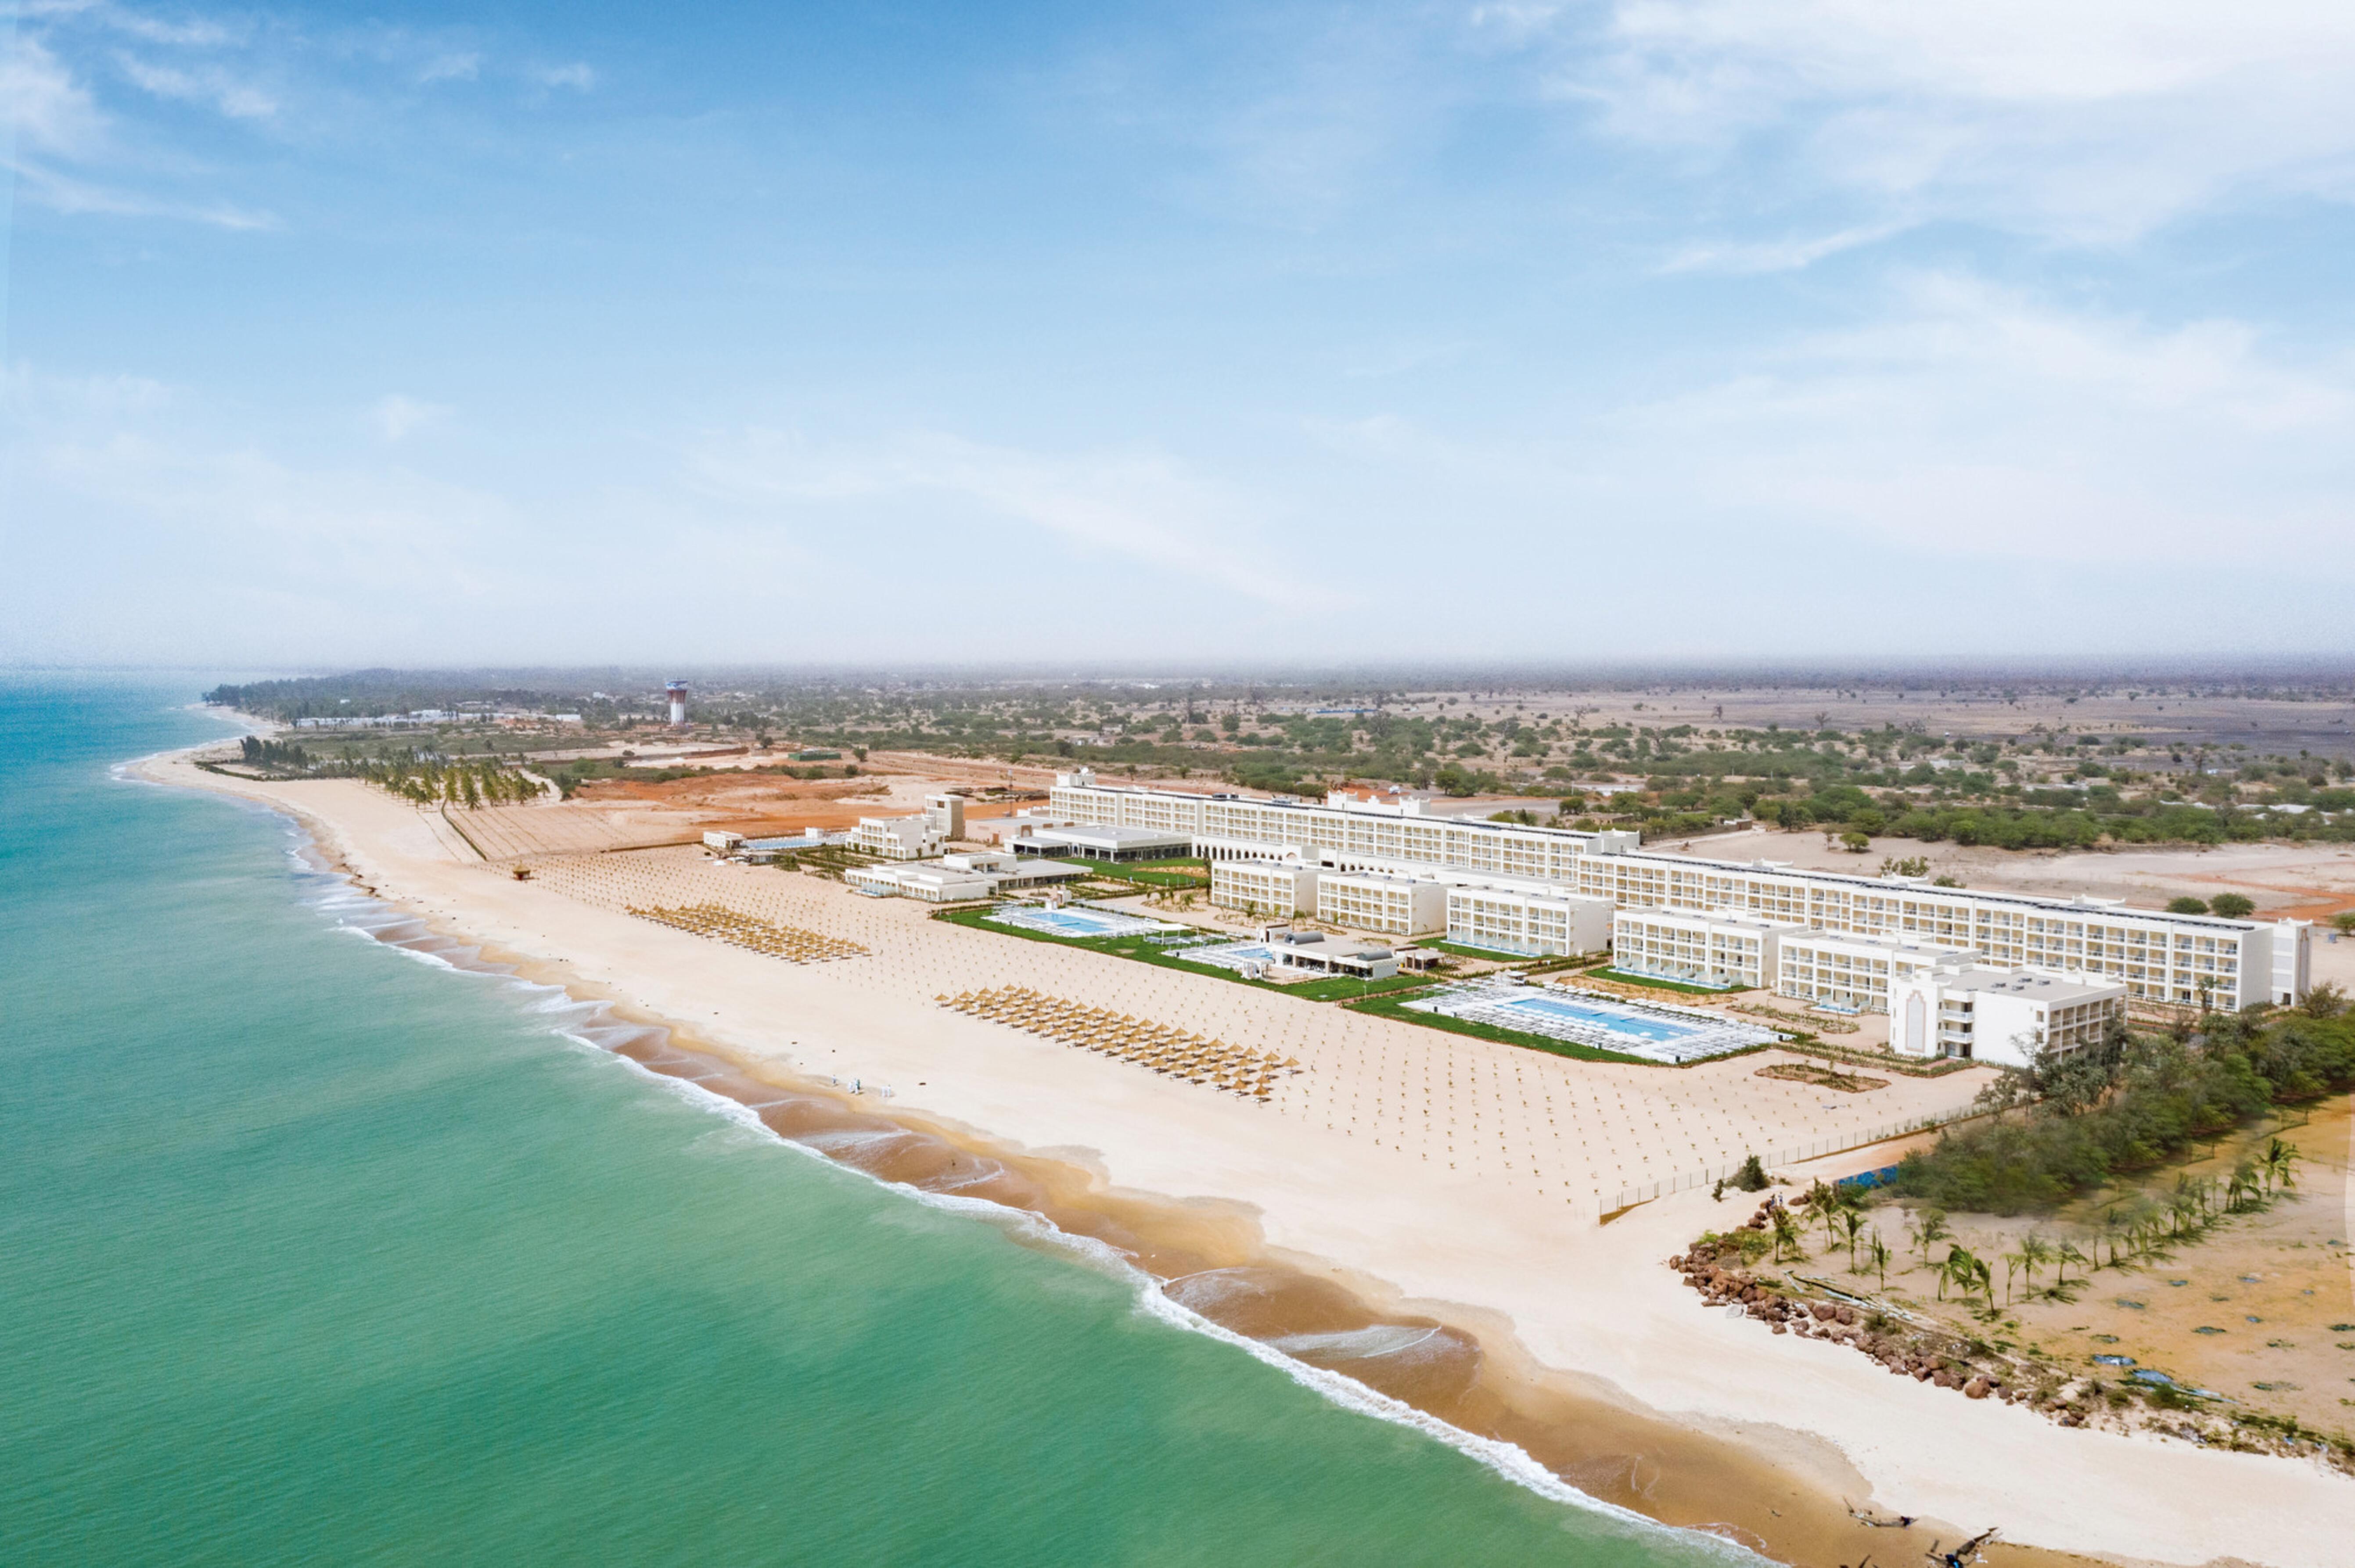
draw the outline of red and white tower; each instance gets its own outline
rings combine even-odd
[[[673,728],[684,728],[687,726],[687,683],[682,681],[671,681],[666,683],[669,709],[669,723]]]

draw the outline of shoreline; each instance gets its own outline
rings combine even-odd
[[[204,789],[265,806],[301,821],[333,871],[450,947],[472,947],[486,967],[596,1004],[634,1031],[666,1032],[637,1067],[747,1108],[775,1136],[918,1194],[1038,1216],[1062,1239],[1016,1238],[1068,1248],[1073,1236],[1128,1259],[1173,1307],[1287,1369],[1337,1378],[1415,1409],[1497,1468],[1502,1443],[1579,1494],[1574,1504],[1711,1533],[1790,1562],[1856,1562],[1870,1551],[1889,1561],[1977,1533],[1977,1512],[2014,1516],[2019,1477],[1994,1475],[1949,1495],[1977,1494],[1974,1516],[1894,1532],[1859,1522],[1851,1511],[1934,1513],[1911,1489],[1871,1479],[1891,1456],[1725,1401],[1648,1402],[1608,1372],[1529,1339],[1508,1303],[1485,1304],[1476,1290],[1420,1292],[1352,1261],[1343,1249],[1289,1246],[1267,1231],[1268,1206],[1230,1198],[1163,1196],[1179,1181],[1126,1181],[1103,1150],[1030,1146],[980,1130],[982,1122],[902,1107],[877,1113],[763,1053],[585,973],[572,953],[531,953],[485,930],[497,912],[390,876],[383,842],[359,846],[356,829],[291,796],[317,784],[278,787],[196,771],[180,751],[122,766],[151,782]],[[1678,1249],[1711,1217],[1707,1208],[1663,1199],[1647,1226],[1675,1238],[1657,1246],[1642,1226],[1597,1230],[1619,1259],[1562,1257],[1564,1266],[1640,1268]],[[2096,1552],[2111,1559],[2196,1563],[2226,1555],[2154,1541],[2147,1530],[2122,1540],[2055,1539],[2051,1552],[2009,1544],[2030,1531],[2013,1526],[1988,1556],[1999,1563]],[[2330,1560],[2317,1520],[2306,1529],[2223,1530],[2234,1553],[2284,1565]],[[1809,1372],[1804,1359],[1781,1367],[1784,1345],[1741,1344],[1729,1371],[1764,1384]],[[1412,1335],[1417,1356],[1334,1354]],[[2063,1514],[2072,1512],[2067,1477],[2038,1477]],[[1671,1339],[1714,1337],[1693,1317],[1664,1324]],[[977,1177],[954,1169],[958,1159],[995,1162],[1003,1174]],[[1945,1437],[1937,1411],[1919,1429],[1924,1445]],[[952,1173],[957,1185],[943,1192],[922,1184]],[[1659,1288],[1682,1294],[1661,1266]]]

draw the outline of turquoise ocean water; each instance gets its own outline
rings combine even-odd
[[[1608,1568],[1727,1562],[1730,1551],[1539,1495],[1430,1436],[1340,1407],[1273,1365],[1143,1311],[1132,1283],[787,1148],[561,1034],[561,999],[498,978],[453,972],[340,929],[351,895],[298,863],[283,821],[221,800],[118,780],[111,765],[223,732],[185,705],[195,685],[0,680],[0,1563],[30,1564],[502,1563],[1571,1563]]]

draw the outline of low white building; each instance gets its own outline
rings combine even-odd
[[[1220,861],[1211,863],[1210,900],[1214,906],[1254,916],[1287,918],[1296,915],[1313,915],[1317,911],[1318,868],[1295,862],[1261,860],[1257,861]]]
[[[904,861],[934,858],[943,853],[948,842],[939,824],[929,815],[893,818],[862,817],[851,836],[850,847],[885,860]]]
[[[1377,932],[1399,937],[1417,937],[1443,932],[1446,923],[1446,885],[1440,882],[1370,872],[1319,873],[1316,880],[1316,917],[1320,922],[1348,929]]]
[[[2042,1054],[2073,1052],[2098,1043],[2112,1026],[2126,1022],[2128,991],[2124,982],[2066,977],[2043,970],[1960,964],[1923,969],[1891,982],[1891,1043],[1894,1051],[1914,1057],[1955,1056],[1993,1065],[2026,1067]]]
[[[1075,880],[1089,874],[1083,865],[1034,858],[1020,859],[1001,852],[970,851],[927,861],[852,868],[843,874],[847,885],[873,896],[907,896],[932,903],[951,903],[991,898]]]
[[[1055,826],[1037,826],[1007,842],[1017,853],[1035,853],[1111,862],[1181,858],[1190,853],[1192,836],[1124,826],[1083,824]]]
[[[1891,981],[1936,966],[1979,960],[1985,956],[1966,949],[1892,938],[1803,929],[1785,931],[1779,937],[1774,989],[1783,996],[1849,1012],[1888,1012]]]
[[[1615,911],[1609,900],[1572,895],[1525,891],[1469,885],[1450,886],[1446,891],[1444,911],[1446,940],[1467,947],[1526,956],[1573,955],[1600,951],[1612,943]]]
[[[1625,972],[1702,986],[1764,988],[1779,973],[1779,941],[1789,934],[1806,930],[1803,925],[1766,920],[1732,909],[1708,913],[1686,913],[1659,908],[1617,910],[1613,925],[1613,967]]]

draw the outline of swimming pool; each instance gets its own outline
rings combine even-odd
[[[1497,1010],[1585,1022],[1611,1033],[1655,1043],[1686,1039],[1700,1032],[1699,1026],[1650,1017],[1625,1010],[1577,1003],[1545,996],[1528,996],[1499,1003]]]
[[[1164,923],[1109,911],[1086,908],[1005,906],[985,916],[993,923],[1068,938],[1092,938],[1161,931],[1168,928]]]
[[[1189,949],[1176,955],[1185,961],[1224,969],[1241,972],[1252,966],[1265,967],[1282,963],[1282,959],[1270,946],[1253,944],[1224,944]]]
[[[1445,986],[1433,994],[1402,1002],[1404,1008],[1608,1050],[1666,1064],[1691,1062],[1775,1041],[1775,1032],[1736,1019],[1679,1008],[1627,1004],[1601,995],[1560,986],[1530,987],[1506,980]]]

